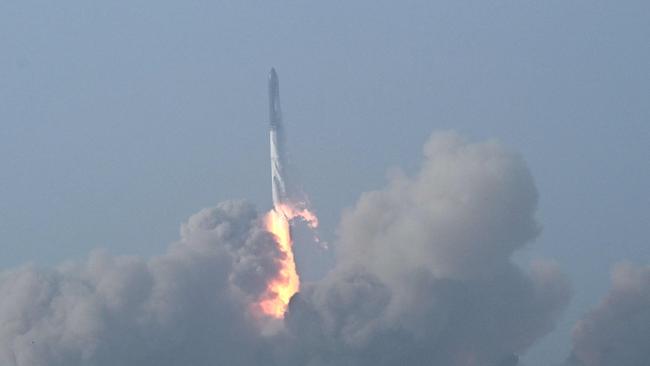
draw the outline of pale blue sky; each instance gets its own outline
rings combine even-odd
[[[266,85],[266,74],[272,65],[278,69],[291,160],[322,219],[321,236],[332,240],[341,210],[353,204],[361,192],[383,186],[386,170],[397,165],[412,173],[418,166],[422,144],[433,130],[454,129],[474,140],[495,138],[525,156],[540,192],[539,220],[543,226],[542,236],[522,254],[522,260],[536,257],[555,258],[574,283],[575,296],[559,328],[528,354],[527,365],[541,366],[563,358],[569,348],[570,325],[607,290],[610,264],[623,260],[650,262],[650,222],[648,190],[650,180],[650,6],[647,1],[339,1],[317,2],[283,1],[113,1],[109,2],[5,0],[0,3],[0,267],[14,267],[30,261],[45,265],[83,257],[96,246],[118,254],[155,255],[177,238],[178,224],[199,209],[229,198],[247,198],[264,210],[270,206]]]

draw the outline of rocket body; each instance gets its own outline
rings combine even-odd
[[[272,196],[274,208],[279,208],[281,204],[286,202],[288,199],[286,181],[284,169],[285,162],[284,133],[279,95],[279,82],[276,71],[272,68],[269,74],[269,79],[268,83],[269,91],[269,110],[270,132],[270,151],[271,167],[272,189]]]

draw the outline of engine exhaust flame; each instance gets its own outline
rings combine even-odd
[[[267,230],[275,235],[278,247],[283,255],[280,261],[280,269],[276,277],[270,280],[267,285],[266,295],[258,304],[262,313],[268,316],[276,318],[283,318],[288,305],[289,301],[294,294],[299,291],[300,281],[296,268],[292,247],[293,244],[291,236],[290,224],[293,219],[301,219],[307,223],[312,229],[318,227],[318,219],[312,212],[305,208],[295,208],[287,204],[280,204],[279,207],[273,209],[267,213],[264,219],[264,223]]]

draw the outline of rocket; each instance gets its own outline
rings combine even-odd
[[[287,189],[284,170],[285,160],[285,150],[284,146],[285,142],[284,131],[282,123],[282,118],[279,95],[279,82],[277,74],[273,67],[270,71],[268,81],[269,105],[270,139],[271,179],[272,177],[272,195],[273,205],[276,209],[280,208],[282,204],[288,201]]]
[[[295,218],[299,218],[307,223],[312,229],[318,227],[318,219],[314,213],[310,211],[306,197],[288,178],[286,170],[286,159],[284,127],[282,121],[282,117],[279,94],[279,82],[277,74],[274,68],[269,71],[268,84],[269,99],[270,147],[271,175],[273,211],[281,215],[287,220],[291,220]]]

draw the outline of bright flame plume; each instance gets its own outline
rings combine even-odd
[[[276,277],[270,280],[267,285],[267,294],[258,305],[264,315],[276,318],[283,318],[288,305],[289,301],[294,294],[299,291],[300,281],[296,268],[292,247],[293,243],[291,238],[290,221],[294,219],[299,218],[306,222],[312,229],[318,227],[318,220],[316,216],[306,208],[296,208],[286,204],[280,204],[279,206],[268,212],[264,218],[264,223],[267,230],[275,235],[278,248],[282,254],[280,261],[280,269]]]

